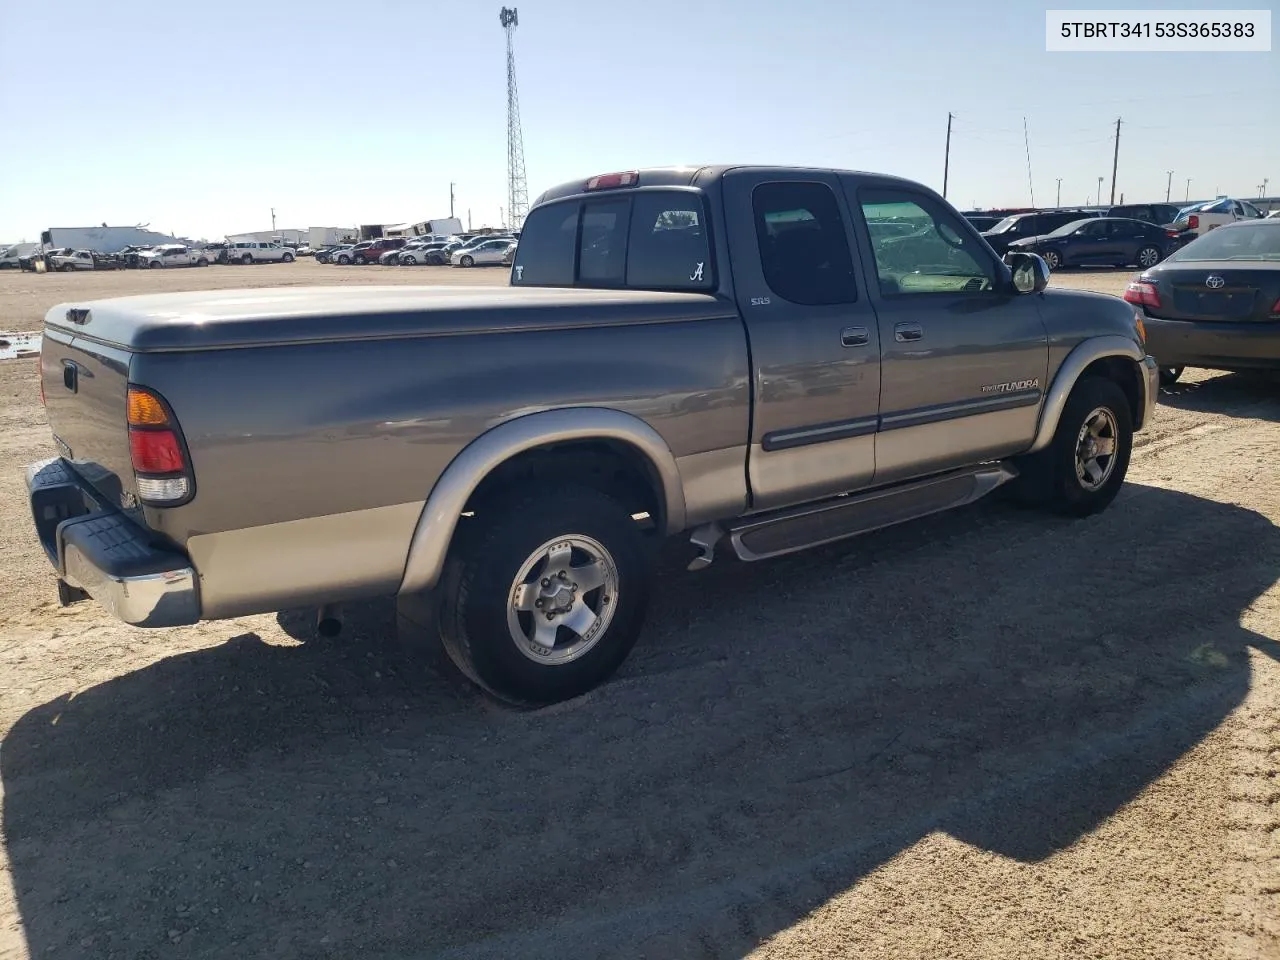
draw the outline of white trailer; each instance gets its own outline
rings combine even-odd
[[[308,242],[311,249],[316,250],[326,247],[348,242],[355,243],[359,236],[359,227],[310,227],[308,233]]]
[[[41,233],[40,248],[42,253],[61,248],[70,248],[76,250],[86,250],[98,253],[115,253],[129,246],[148,248],[163,244],[184,243],[182,239],[137,227],[120,227],[102,226],[85,228],[49,228]]]
[[[384,226],[383,235],[389,237],[420,237],[424,236],[447,237],[463,232],[462,223],[458,217],[428,220],[414,223],[408,223]]]

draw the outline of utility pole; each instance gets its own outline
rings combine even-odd
[[[1061,207],[1061,201],[1060,203],[1061,193],[1061,186],[1062,178],[1056,178],[1057,182],[1057,192],[1055,204],[1055,207]]]
[[[1115,145],[1113,160],[1113,168],[1111,188],[1111,197],[1110,201],[1111,205],[1115,205],[1116,179],[1118,164],[1118,152],[1120,133],[1121,120],[1119,117],[1116,122]]]
[[[949,170],[949,150],[953,115],[949,112],[947,116],[947,122],[946,141],[944,161],[944,179],[942,195],[945,200],[947,193]]]
[[[1189,202],[1189,189],[1192,179],[1187,177],[1186,182],[1186,189],[1184,197],[1184,202]]]
[[[469,233],[472,228],[471,210],[468,208],[467,215],[467,229]]]
[[[1095,200],[1095,205],[1101,206],[1100,201],[1102,185],[1105,178],[1106,177],[1100,176],[1097,179],[1098,184],[1097,193]]]
[[[505,229],[504,208],[500,207],[499,210],[500,215],[498,224],[500,229]]]
[[[450,185],[450,218],[454,218],[454,208],[455,198],[454,191],[455,183],[451,182]]]
[[[1171,180],[1173,171],[1167,171],[1168,177],[1166,195],[1166,202],[1169,202],[1171,193]]]
[[[1264,178],[1261,187],[1260,198],[1265,197],[1266,191],[1267,186],[1269,182],[1269,178]]]
[[[1026,159],[1028,175],[1028,180],[1031,208],[1035,207],[1034,193],[1029,146],[1029,137],[1026,118],[1024,115],[1024,141],[1026,152]]]
[[[271,208],[272,231],[274,235],[276,228],[276,217],[274,209],[275,208]]]

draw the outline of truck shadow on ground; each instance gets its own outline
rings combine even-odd
[[[1275,421],[1280,421],[1280,371],[1259,370],[1237,373],[1226,373],[1203,380],[1193,381],[1182,380],[1160,390],[1159,404],[1183,410]]]
[[[376,641],[393,619],[389,604],[366,604],[349,613],[347,638],[292,646],[266,644],[251,634],[162,662],[28,712],[7,737],[0,760],[11,871],[31,955],[114,957],[738,957],[935,830],[1017,861],[1037,861],[1075,842],[1128,802],[1220,723],[1248,692],[1250,649],[1277,656],[1276,643],[1239,625],[1243,611],[1274,583],[1280,566],[1280,536],[1261,514],[1157,488],[1130,485],[1104,517],[1066,523],[995,502],[766,564],[719,563],[698,576],[664,568],[646,635],[616,679],[583,699],[540,711],[497,708],[401,644]]]

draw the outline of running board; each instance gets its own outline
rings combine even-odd
[[[1003,462],[945,473],[891,487],[848,495],[775,512],[740,518],[724,526],[738,559],[749,562],[774,557],[844,539],[975,502],[1018,475],[1016,468]]]

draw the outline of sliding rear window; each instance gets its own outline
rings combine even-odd
[[[642,191],[548,204],[531,212],[523,228],[512,271],[512,284],[524,286],[567,286],[661,290],[711,290],[714,284],[703,195],[692,191]]]

